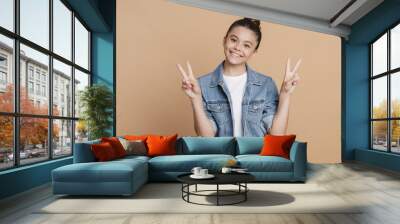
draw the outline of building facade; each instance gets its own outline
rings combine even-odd
[[[50,97],[52,94],[53,100],[53,115],[61,117],[72,117],[72,99],[73,95],[72,90],[72,69],[68,75],[67,73],[53,68],[53,90],[51,95],[49,92],[49,80],[51,76],[49,76],[49,67],[46,65],[33,58],[26,56],[25,52],[21,50],[20,57],[20,83],[21,95],[25,92],[27,97],[34,109],[41,109],[37,111],[45,111],[46,115],[48,114],[49,102]],[[12,47],[0,41],[0,95],[4,94],[9,90],[9,86],[14,86],[13,60],[14,60]],[[58,140],[54,138],[55,150],[55,154],[60,145],[69,146],[72,142],[72,123],[70,120],[54,119],[53,126],[55,125],[58,130]],[[76,110],[74,116],[79,117],[80,111],[79,106],[79,97],[76,97],[75,106]],[[24,111],[24,105],[20,106],[21,113],[25,113],[30,114],[31,110]],[[79,81],[75,80],[75,86],[79,85]]]

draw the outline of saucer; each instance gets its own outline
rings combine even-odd
[[[210,179],[215,177],[215,176],[211,174],[203,175],[196,175],[192,174],[191,176],[190,174],[190,178],[197,179]]]

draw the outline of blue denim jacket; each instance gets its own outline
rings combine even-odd
[[[246,65],[247,73],[247,80],[242,105],[242,120],[243,136],[264,136],[269,130],[272,125],[273,118],[277,109],[278,101],[278,93],[277,88],[272,78],[256,72]],[[203,104],[205,111],[213,126],[217,136],[233,136],[233,120],[231,110],[231,101],[230,94],[223,78],[223,63],[221,63],[213,72],[200,77],[198,79],[201,88],[203,99]]]

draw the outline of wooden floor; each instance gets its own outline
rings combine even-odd
[[[0,201],[0,223],[25,223],[29,224],[72,223],[76,224],[80,223],[89,224],[99,223],[110,224],[154,224],[158,223],[167,224],[192,223],[205,224],[209,223],[214,224],[227,223],[232,224],[247,223],[245,224],[260,223],[302,223],[306,224],[321,223],[359,223],[400,224],[400,174],[391,172],[357,163],[344,163],[346,164],[322,165],[311,165],[308,174],[308,182],[321,185],[350,203],[355,202],[362,202],[367,205],[363,208],[361,213],[353,214],[242,214],[129,214],[37,214],[32,212],[37,208],[55,199],[48,184],[28,192]]]

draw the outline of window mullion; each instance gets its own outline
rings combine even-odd
[[[49,108],[48,112],[50,117],[48,121],[48,145],[49,159],[53,159],[53,117],[52,119],[53,113],[53,63],[53,59],[52,55],[49,55],[49,62],[48,81],[49,85],[48,86],[48,92],[49,90],[48,99]],[[49,0],[49,48],[50,52],[53,52],[53,0]]]
[[[387,73],[387,102],[388,118],[391,118],[391,78],[392,76],[390,72],[388,75]],[[390,69],[390,28],[389,31],[387,33],[387,71],[391,70]],[[392,121],[390,120],[388,120],[387,125],[387,133],[388,139],[387,137],[388,142],[388,146],[387,151],[390,152],[391,152],[391,141],[392,143],[391,136],[391,125]]]
[[[75,13],[76,12],[72,11],[71,19],[72,27],[72,33],[71,31],[72,39],[71,37],[72,44],[71,42],[72,47],[71,51],[72,61],[73,66],[71,68],[71,90],[72,92],[71,97],[72,99],[71,104],[72,102],[71,109],[71,117],[75,118],[75,18]],[[70,123],[72,123],[71,140],[71,145],[72,155],[74,154],[75,136],[75,131],[76,121],[74,120]]]
[[[20,43],[17,37],[14,41],[14,69],[13,67],[14,75],[14,113],[19,115],[20,111],[20,107],[19,103],[20,99],[20,78],[19,80],[20,74]],[[14,136],[13,134],[14,142],[14,166],[19,166],[20,162],[20,155],[19,151],[20,147],[20,118],[14,115]],[[19,35],[20,29],[20,17],[19,13],[20,5],[20,0],[14,0],[14,29],[17,35]]]
[[[369,74],[369,84],[370,88],[369,95],[369,110],[370,125],[369,130],[370,132],[369,137],[370,149],[373,149],[373,127],[373,120],[372,122],[373,116],[373,103],[372,105],[373,97],[372,99],[373,93],[373,81],[372,77],[373,67],[373,47],[372,43],[369,48],[370,50],[369,60],[370,64],[369,69],[370,69]]]

